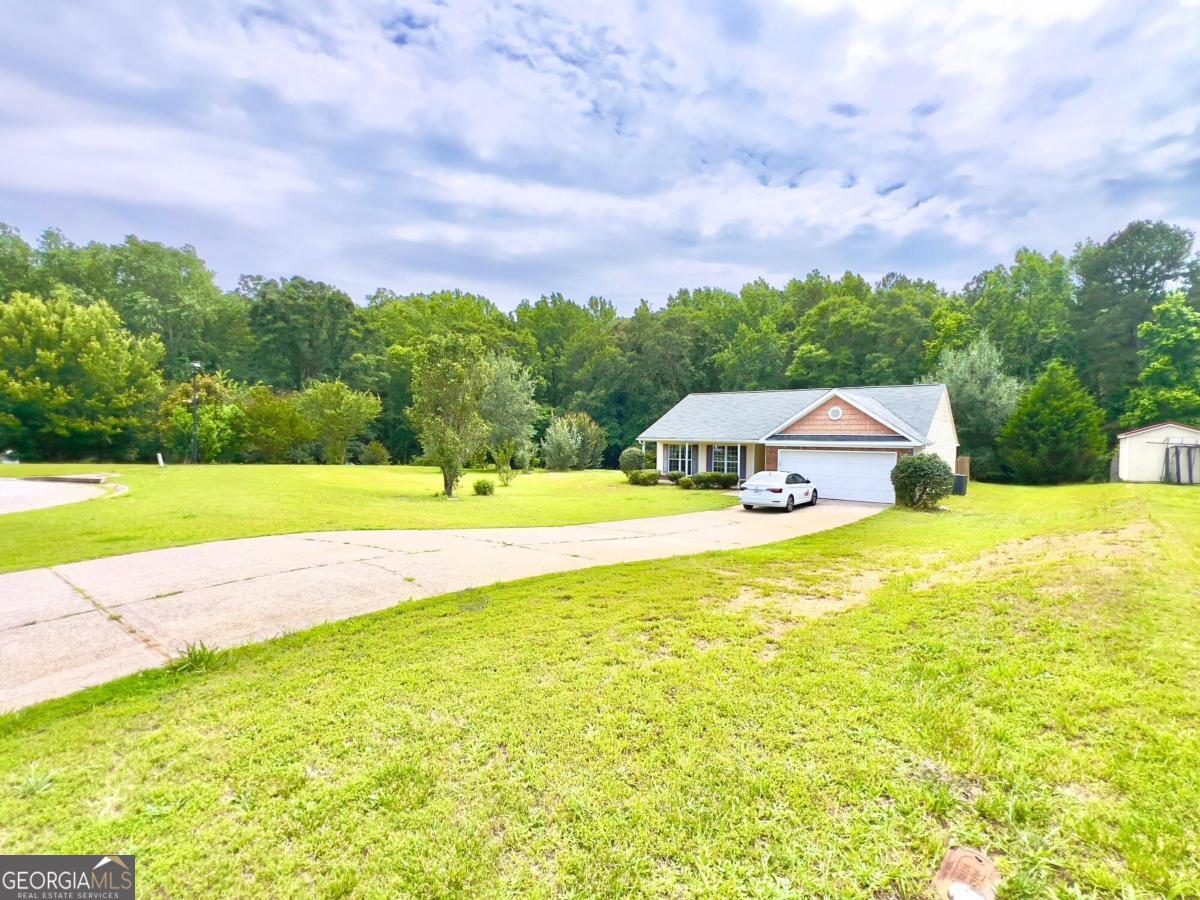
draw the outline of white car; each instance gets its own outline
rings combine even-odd
[[[758,507],[769,507],[784,508],[790,512],[796,505],[816,505],[818,497],[817,487],[807,479],[796,473],[777,471],[761,471],[745,481],[739,493],[739,498],[744,508],[748,510]]]

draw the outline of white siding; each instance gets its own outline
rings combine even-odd
[[[1119,438],[1118,476],[1122,481],[1139,482],[1160,482],[1162,475],[1166,442],[1191,444],[1200,443],[1200,432],[1173,424],[1164,425]]]
[[[940,456],[954,471],[958,449],[958,439],[948,394],[944,390],[936,411],[927,436],[930,443],[925,447],[925,452]]]

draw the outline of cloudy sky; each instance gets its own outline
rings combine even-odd
[[[349,0],[244,3],[158,0],[65,3],[0,1],[0,217],[30,237],[55,224],[76,240],[119,240],[124,234],[196,246],[228,287],[243,273],[300,274],[336,283],[358,298],[382,284],[404,293],[453,286],[485,293],[502,306],[557,290],[580,299],[600,293],[627,310],[642,296],[657,303],[679,286],[737,286],[759,275],[778,283],[813,269],[923,275],[953,288],[1023,245],[1068,251],[1082,237],[1103,238],[1133,218],[1154,217],[1200,229],[1200,4],[1173,2],[855,0],[539,3],[380,2]]]

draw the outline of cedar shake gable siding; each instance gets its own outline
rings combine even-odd
[[[899,437],[896,431],[849,403],[837,397],[833,397],[779,432],[782,435],[835,435]],[[844,413],[840,419],[834,420],[829,417],[828,412],[834,406],[840,407]]]

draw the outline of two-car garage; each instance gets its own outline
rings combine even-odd
[[[888,503],[895,503],[895,496],[890,476],[899,455],[894,451],[861,450],[793,449],[778,449],[778,466],[780,470],[799,473],[817,485],[819,495],[823,498]]]

